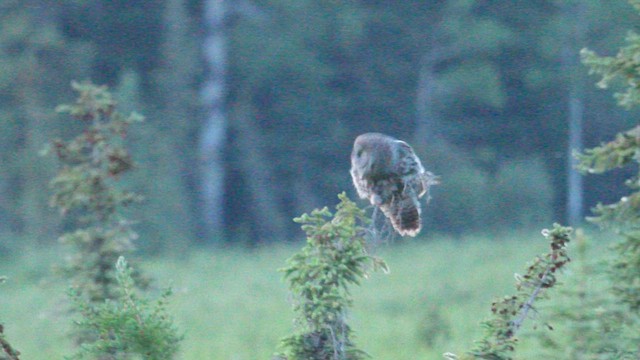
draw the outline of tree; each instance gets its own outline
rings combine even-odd
[[[154,360],[168,360],[173,359],[178,351],[179,344],[182,339],[166,309],[168,298],[171,294],[170,290],[165,291],[157,302],[153,304],[136,294],[136,286],[133,276],[134,272],[128,265],[124,257],[119,257],[115,265],[115,273],[117,285],[117,297],[100,303],[86,301],[80,292],[71,291],[71,296],[82,317],[74,323],[81,331],[90,335],[93,340],[83,344],[79,350],[69,359],[129,359],[136,355],[145,359]]]
[[[584,201],[583,197],[584,187],[581,175],[575,168],[577,162],[573,155],[574,151],[581,151],[583,147],[583,129],[585,105],[583,88],[584,82],[582,73],[577,71],[577,64],[579,63],[577,46],[584,43],[585,32],[588,27],[585,16],[586,6],[583,2],[570,3],[564,5],[562,12],[562,17],[571,23],[565,36],[565,42],[561,54],[561,59],[563,70],[567,74],[568,82],[568,96],[567,117],[569,132],[567,157],[568,161],[567,168],[567,220],[570,225],[575,226],[579,224],[583,218]]]
[[[634,359],[640,355],[638,344],[638,328],[640,324],[640,250],[639,223],[640,195],[636,168],[636,174],[624,183],[630,188],[630,193],[610,204],[599,203],[594,209],[595,216],[587,219],[603,227],[612,228],[621,235],[621,239],[613,246],[613,257],[605,263],[607,273],[605,291],[614,295],[614,299],[595,295],[578,287],[578,291],[564,293],[570,297],[570,301],[578,301],[581,306],[577,308],[561,308],[556,310],[557,316],[566,320],[565,324],[569,329],[569,336],[578,341],[570,347],[572,357],[581,359],[586,356],[599,358]],[[640,104],[640,89],[638,85],[637,60],[640,53],[640,36],[631,32],[615,56],[599,56],[592,50],[583,49],[581,53],[583,62],[590,67],[590,72],[602,76],[598,86],[605,88],[613,83],[622,84],[622,91],[615,94],[619,104],[624,107],[629,108]],[[579,169],[585,173],[604,173],[639,161],[637,154],[640,150],[640,125],[618,134],[613,140],[577,154]],[[557,341],[546,341],[546,345],[553,349],[560,347]],[[629,1],[636,8],[640,12],[640,1]],[[583,271],[582,276],[589,275]]]
[[[134,94],[117,94],[120,105],[137,96],[142,102],[132,109],[142,108],[149,115],[145,126],[132,130],[136,140],[134,151],[138,154],[138,168],[132,181],[136,188],[148,195],[145,205],[144,218],[138,229],[155,242],[144,244],[147,250],[169,249],[175,252],[195,239],[206,240],[201,209],[198,148],[195,144],[202,120],[201,104],[198,98],[198,77],[203,73],[197,33],[197,23],[187,0],[169,0],[163,2],[161,34],[158,52],[161,59],[151,74],[153,86],[145,88],[139,71],[131,70],[139,80]],[[153,221],[158,218],[169,219],[163,222]]]
[[[223,162],[224,146],[227,134],[226,105],[227,85],[227,29],[226,24],[228,9],[227,0],[205,0],[204,5],[204,22],[207,33],[203,41],[203,51],[208,70],[208,75],[201,92],[206,111],[205,120],[200,130],[198,144],[200,178],[199,185],[201,191],[200,195],[202,202],[201,210],[207,236],[220,235],[223,222],[225,168]]]
[[[415,24],[428,24],[428,26],[410,27],[406,31],[416,31],[415,37],[425,39],[415,45],[424,53],[419,59],[416,92],[416,130],[414,134],[415,140],[423,144],[433,141],[442,134],[443,124],[437,119],[442,117],[446,107],[453,105],[454,100],[469,107],[495,109],[501,108],[506,100],[503,81],[498,75],[497,63],[495,54],[510,44],[513,35],[509,29],[488,14],[477,14],[478,3],[474,1],[447,1],[438,6],[430,5],[428,11],[415,13],[415,3],[404,10]],[[457,25],[464,23],[464,28]]]
[[[71,140],[54,139],[47,151],[55,156],[59,162],[59,172],[50,183],[53,193],[49,201],[74,229],[60,236],[60,241],[71,246],[72,254],[63,270],[82,296],[89,302],[97,303],[116,297],[116,286],[115,265],[118,257],[131,252],[134,246],[132,241],[138,237],[131,227],[131,223],[121,213],[126,206],[141,200],[140,196],[132,192],[118,187],[115,182],[133,168],[133,161],[125,142],[129,125],[142,121],[141,115],[134,113],[126,116],[116,110],[114,99],[105,87],[99,87],[89,83],[73,83],[73,88],[79,93],[77,103],[59,106],[57,110],[70,116],[84,125],[84,130]]]
[[[622,301],[628,305],[631,310],[637,313],[640,309],[640,266],[640,250],[637,233],[640,229],[640,218],[638,214],[640,194],[638,184],[639,174],[624,182],[632,191],[618,201],[607,205],[600,204],[594,209],[596,216],[589,219],[603,226],[615,228],[623,235],[623,239],[616,247],[619,256],[612,265],[614,289]],[[623,83],[623,91],[614,94],[620,106],[630,108],[640,104],[640,89],[637,85],[639,78],[636,71],[638,54],[640,54],[640,36],[632,31],[626,39],[626,43],[614,57],[596,55],[593,51],[584,49],[581,54],[584,62],[590,67],[591,72],[602,76],[598,84],[603,89],[613,82]],[[635,154],[640,150],[640,127],[638,126],[630,130],[618,134],[614,140],[600,146],[587,150],[579,156],[579,168],[588,173],[602,173],[616,168],[623,167],[640,160]],[[640,1],[629,0],[631,4],[640,12]]]
[[[295,333],[281,341],[282,353],[275,359],[294,360],[334,360],[345,359],[353,360],[366,358],[366,353],[356,347],[353,341],[353,333],[348,323],[348,309],[353,302],[349,289],[352,285],[359,285],[361,280],[367,278],[371,270],[386,269],[386,265],[383,260],[367,253],[366,246],[366,231],[364,227],[368,221],[362,211],[342,193],[338,196],[341,201],[336,207],[337,211],[334,215],[326,208],[318,209],[295,219],[307,234],[306,244],[301,251],[291,257],[283,271],[294,297],[294,309],[296,313],[296,326]]]

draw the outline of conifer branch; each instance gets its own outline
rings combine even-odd
[[[20,353],[12,347],[10,343],[5,339],[4,332],[4,328],[3,324],[0,324],[0,345],[2,348],[2,353],[0,357],[0,359],[13,360],[19,360],[19,357]]]
[[[516,335],[526,320],[531,318],[530,312],[536,310],[534,304],[546,296],[546,291],[558,283],[554,274],[565,266],[570,260],[566,251],[566,246],[570,239],[571,228],[563,227],[555,223],[553,229],[542,231],[543,236],[550,241],[550,251],[546,254],[536,257],[531,265],[527,266],[527,272],[523,275],[515,274],[517,294],[494,301],[491,308],[493,316],[482,323],[486,330],[484,338],[478,341],[475,348],[460,358],[464,360],[476,359],[511,360],[517,341]],[[460,359],[454,354],[445,352],[444,357],[448,359]]]
[[[539,282],[536,286],[532,292],[530,296],[523,305],[522,309],[520,311],[520,315],[514,320],[512,325],[513,331],[514,336],[527,318],[530,310],[534,309],[533,305],[538,296],[542,290],[545,283],[549,274],[551,269],[551,265],[548,265],[543,274]]]

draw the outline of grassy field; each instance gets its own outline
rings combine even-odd
[[[489,314],[489,307],[493,298],[513,292],[513,273],[523,271],[526,263],[538,254],[546,251],[547,243],[538,232],[494,239],[471,237],[456,239],[407,240],[390,245],[382,245],[375,251],[386,260],[391,269],[389,274],[377,273],[353,292],[355,303],[350,319],[357,337],[356,344],[370,354],[373,359],[392,360],[441,359],[444,352],[462,353],[473,345],[473,340],[479,338],[482,330],[478,323]],[[185,334],[180,358],[187,360],[211,359],[242,360],[270,359],[280,339],[291,332],[293,316],[287,290],[277,269],[283,266],[286,259],[300,248],[301,243],[249,249],[238,248],[195,250],[180,256],[147,259],[142,268],[154,277],[160,286],[171,286],[174,290],[170,309],[179,327]],[[65,314],[65,284],[51,275],[51,266],[63,262],[58,252],[30,249],[0,265],[0,274],[8,276],[10,280],[0,288],[0,320],[5,324],[7,337],[27,360],[58,359],[73,352],[68,333],[70,320]],[[527,360],[527,342],[523,340],[521,358]]]

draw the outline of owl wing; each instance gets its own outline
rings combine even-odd
[[[418,198],[424,195],[429,186],[427,174],[419,159],[409,144],[397,139],[398,151],[397,172],[403,180],[404,184],[404,190],[412,192],[417,195]]]

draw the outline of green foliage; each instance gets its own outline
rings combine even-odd
[[[585,48],[581,52],[582,61],[590,68],[590,73],[601,75],[601,80],[596,84],[601,88],[605,89],[613,82],[617,81],[622,84],[625,88],[623,92],[619,92],[614,95],[620,105],[628,109],[632,108],[640,103],[640,88],[638,82],[637,70],[640,66],[640,60],[637,55],[640,51],[640,35],[634,32],[629,32],[626,41],[627,45],[621,48],[615,57],[605,56],[599,56],[594,52]]]
[[[127,130],[131,124],[141,121],[142,117],[134,113],[126,117],[116,110],[116,103],[106,88],[86,83],[72,83],[73,88],[80,94],[75,104],[59,106],[56,111],[69,114],[74,121],[81,122],[84,126],[83,132],[70,140],[55,139],[46,151],[54,153],[61,165],[57,175],[51,182],[53,193],[50,202],[76,229],[60,236],[61,242],[72,245],[74,249],[64,270],[67,275],[90,300],[99,302],[115,297],[115,275],[113,267],[117,258],[133,249],[132,242],[137,236],[130,226],[130,222],[120,216],[122,209],[131,203],[140,199],[137,194],[119,189],[116,183],[119,178],[133,167],[132,159],[125,145]]]
[[[492,317],[482,323],[485,330],[485,336],[478,341],[475,348],[461,358],[463,359],[512,360],[517,341],[516,335],[525,321],[531,318],[536,311],[534,303],[547,297],[548,290],[557,284],[556,272],[564,267],[570,260],[566,251],[566,247],[570,239],[571,228],[563,227],[555,223],[553,229],[549,230],[545,229],[542,234],[550,243],[550,251],[544,255],[539,256],[528,266],[525,275],[516,274],[516,294],[499,299],[493,302],[491,307]],[[444,355],[449,359],[459,359],[456,355],[448,353]]]
[[[347,311],[353,301],[349,290],[350,286],[359,285],[361,280],[367,278],[372,270],[381,269],[386,270],[386,265],[383,260],[367,253],[366,248],[366,229],[362,226],[368,222],[364,212],[343,193],[338,196],[341,201],[336,207],[337,211],[334,215],[326,208],[318,209],[293,220],[302,224],[302,229],[307,233],[307,242],[304,248],[288,260],[288,266],[282,270],[294,296],[294,310],[297,314],[296,321],[297,328],[295,334],[281,341],[282,353],[279,358],[294,360],[364,359],[367,354],[356,348],[352,340],[352,331],[347,322]]]
[[[562,286],[542,310],[543,316],[553,327],[554,332],[535,332],[540,344],[538,358],[564,360],[603,359],[637,359],[635,353],[637,345],[637,331],[634,327],[635,320],[617,300],[610,290],[611,284],[607,272],[607,262],[595,255],[593,246],[580,228],[575,234],[576,254],[573,260],[573,271],[567,274]]]
[[[630,310],[637,314],[640,312],[640,173],[637,169],[640,159],[640,125],[630,130],[618,134],[615,139],[578,155],[579,163],[577,168],[588,173],[603,173],[619,167],[628,167],[633,163],[637,174],[624,182],[631,192],[612,204],[598,204],[594,210],[595,216],[589,219],[603,227],[613,228],[623,236],[623,240],[616,245],[614,249],[617,255],[611,264],[612,289],[619,297],[621,301],[629,306]],[[627,109],[640,104],[640,75],[637,70],[640,66],[640,35],[631,32],[626,39],[626,45],[621,48],[615,57],[602,57],[589,50],[582,50],[583,62],[590,67],[591,72],[602,76],[598,86],[606,87],[613,81],[621,82],[624,90],[615,94],[619,104]],[[640,11],[640,3],[636,1],[629,2]]]
[[[173,359],[178,350],[178,346],[182,338],[173,324],[173,320],[167,313],[166,308],[168,299],[171,294],[170,290],[165,291],[155,303],[151,303],[147,300],[139,297],[136,293],[132,270],[123,257],[119,257],[115,265],[118,297],[113,299],[106,299],[103,303],[99,303],[86,301],[78,289],[72,289],[71,296],[78,312],[82,317],[74,323],[83,333],[91,335],[94,340],[81,345],[81,349],[69,359],[143,359],[154,360]]]
[[[586,278],[596,277],[585,264],[579,274],[578,283],[565,292],[569,301],[580,308],[558,307],[555,311],[558,318],[567,319],[569,338],[576,341],[570,346],[565,346],[567,356],[573,359],[594,358],[637,359],[639,354],[637,347],[640,309],[640,215],[640,174],[636,174],[625,182],[631,192],[610,205],[599,203],[593,210],[596,215],[588,219],[601,226],[610,228],[622,235],[622,239],[613,246],[613,258],[602,265],[608,275],[603,281],[602,294],[594,294],[586,290]],[[640,103],[639,82],[640,36],[631,32],[626,40],[626,46],[622,46],[615,57],[602,57],[587,49],[581,51],[583,62],[590,67],[590,71],[601,76],[598,86],[605,88],[614,81],[622,84],[624,90],[615,94],[619,105],[628,109]],[[577,168],[586,173],[605,173],[617,168],[635,166],[640,162],[640,126],[618,134],[614,140],[576,155],[579,161]],[[544,339],[544,345],[552,351],[563,347],[562,342]],[[640,10],[640,1],[629,1],[633,6]],[[601,295],[612,292],[612,297]]]
[[[18,235],[26,235],[26,241],[45,242],[50,233],[56,230],[59,224],[59,217],[47,207],[49,194],[43,190],[55,172],[54,164],[38,156],[38,152],[50,139],[52,133],[64,132],[67,126],[59,126],[58,120],[50,109],[69,95],[68,85],[71,77],[84,77],[93,53],[86,43],[64,38],[62,26],[56,22],[68,1],[33,1],[5,0],[0,3],[0,159],[3,169],[0,173],[0,215],[3,220],[0,224],[0,231],[8,231]]]
[[[553,212],[552,206],[554,195],[551,175],[543,159],[533,157],[496,162],[498,155],[490,149],[476,150],[475,161],[469,159],[467,154],[461,148],[442,142],[435,142],[421,152],[427,154],[430,168],[445,180],[436,190],[431,203],[425,210],[427,214],[425,228],[446,232],[451,230],[486,232],[502,229],[513,224],[529,229],[539,228],[551,220]]]
[[[41,190],[55,170],[34,153],[53,134],[65,134],[77,126],[68,121],[59,127],[46,110],[67,96],[69,78],[89,78],[115,86],[120,83],[122,103],[133,103],[151,119],[144,128],[129,132],[141,150],[136,158],[143,166],[125,182],[150,198],[144,217],[166,221],[143,221],[136,229],[147,236],[142,250],[156,250],[170,245],[180,249],[190,239],[203,239],[202,197],[207,198],[200,172],[199,139],[207,139],[203,124],[212,103],[202,101],[198,94],[221,93],[227,98],[221,103],[229,117],[220,122],[225,138],[221,159],[227,184],[224,217],[230,220],[222,231],[236,238],[250,229],[249,239],[271,237],[270,228],[277,228],[275,238],[291,237],[295,226],[262,226],[261,211],[246,211],[246,204],[265,195],[271,217],[284,220],[331,199],[337,188],[348,188],[340,158],[348,162],[348,144],[363,130],[388,132],[415,145],[439,135],[466,150],[460,155],[470,162],[482,161],[484,149],[518,159],[533,156],[542,160],[553,187],[555,214],[561,213],[566,160],[556,155],[565,149],[566,122],[559,114],[566,108],[565,79],[576,69],[560,69],[557,60],[567,41],[564,35],[581,17],[567,19],[562,8],[577,1],[505,1],[451,0],[435,2],[408,0],[400,2],[376,1],[319,2],[310,0],[268,0],[229,9],[218,33],[222,41],[206,42],[201,31],[221,25],[203,23],[204,2],[181,0],[157,0],[141,2],[111,1],[100,7],[91,2],[71,0],[57,1],[5,0],[0,3],[0,160],[4,170],[0,175],[0,213],[5,221],[0,224],[0,232],[28,233],[27,239],[52,232],[60,223],[43,205],[48,197]],[[633,16],[620,2],[583,1],[586,11],[584,41],[606,51],[615,45],[614,40]],[[203,65],[206,57],[197,55],[204,44],[223,64],[225,82],[199,91],[209,73]],[[586,114],[591,124],[584,138],[591,139],[606,121],[616,126],[626,120],[607,105],[594,109],[608,116]],[[439,203],[442,213],[472,214],[482,204],[496,203],[492,194],[483,200]],[[252,158],[245,153],[261,153],[265,183],[251,191],[250,183],[256,178]],[[437,231],[458,233],[477,229],[455,220],[434,222]],[[253,141],[232,114],[253,111],[247,124],[259,134]],[[585,103],[595,104],[603,94],[586,91]],[[522,188],[536,187],[541,176],[530,176]],[[492,165],[500,168],[506,159],[496,155]],[[593,186],[586,196],[595,197],[602,187]],[[435,161],[424,151],[423,159],[427,165]],[[445,176],[443,169],[431,169]]]

